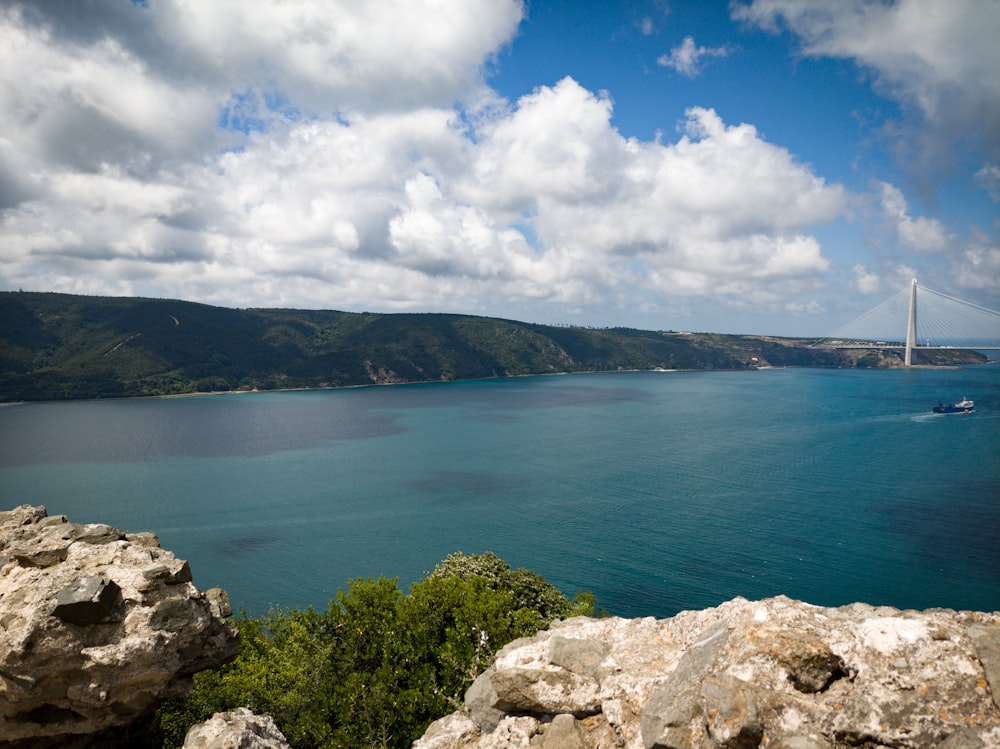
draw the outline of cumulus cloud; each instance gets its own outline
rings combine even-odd
[[[159,2],[140,8],[100,0],[84,7],[72,2],[5,4],[0,10],[3,39],[0,66],[0,210],[4,209],[5,278],[74,278],[53,269],[57,257],[104,258],[105,265],[92,271],[107,279],[117,254],[179,260],[209,252],[218,266],[238,260],[263,273],[315,267],[308,256],[368,240],[365,249],[377,254],[387,243],[371,226],[385,223],[388,186],[395,179],[399,149],[436,154],[449,148],[446,123],[443,138],[427,132],[456,118],[450,104],[461,98],[472,106],[491,97],[480,68],[515,32],[524,8],[518,0],[461,2],[445,13],[435,12],[437,3],[400,2],[391,7],[345,2]],[[168,277],[165,266],[127,269],[128,280]],[[341,203],[344,188],[358,191]],[[246,275],[235,271],[225,285]],[[131,282],[116,281],[116,292]]]
[[[8,179],[21,174],[21,189],[0,188],[16,198],[6,204],[43,192],[53,167],[75,171],[96,172],[110,163],[130,174],[150,176],[171,160],[196,159],[213,144],[217,103],[211,93],[160,77],[148,64],[112,36],[84,42],[60,39],[50,26],[29,24],[18,5],[0,7],[0,23],[5,41],[0,56],[0,132],[4,132],[4,148],[0,155],[6,167],[0,174],[0,184],[9,184]]]
[[[596,274],[609,267],[618,268],[624,283],[630,269],[641,265],[646,270],[630,282],[676,293],[706,294],[740,278],[748,284],[819,273],[829,267],[817,240],[804,231],[811,225],[831,221],[844,209],[844,189],[827,184],[784,150],[766,142],[751,125],[727,126],[712,109],[689,109],[678,142],[670,144],[625,139],[610,125],[611,103],[607,98],[594,95],[569,78],[551,88],[543,87],[520,101],[517,109],[481,135],[470,180],[461,186],[460,193],[467,200],[492,207],[509,216],[519,211],[546,248],[586,253]]]
[[[0,76],[0,125],[23,154],[91,171],[108,162],[127,166],[132,171],[154,172],[168,159],[194,160],[217,145],[217,122],[241,103],[254,100],[253,115],[264,128],[273,120],[364,112],[368,114],[426,107],[450,107],[457,100],[475,101],[486,90],[480,68],[515,34],[523,9],[518,0],[460,2],[445,13],[433,13],[436,3],[395,0],[378,4],[341,1],[263,2],[173,0],[125,9],[118,0],[99,0],[86,6],[58,1],[41,5],[4,4],[0,12],[4,32],[3,67],[7,74]]]
[[[19,27],[56,45],[86,51],[109,45],[120,48],[121,55],[144,60],[151,75],[194,88],[204,87],[228,92],[233,85],[281,93],[299,107],[314,111],[356,110],[396,110],[425,105],[448,106],[483,84],[479,68],[513,37],[524,11],[521,0],[472,0],[447,6],[428,0],[384,0],[376,4],[334,0],[300,0],[294,3],[268,2],[164,0],[125,12],[117,0],[96,0],[82,7],[71,0],[55,0],[43,4],[10,4],[4,14]]]
[[[881,287],[881,280],[878,274],[869,270],[864,264],[856,264],[851,267],[851,270],[854,275],[854,285],[858,292],[867,295],[878,293]]]
[[[861,0],[754,0],[749,4],[733,4],[732,16],[775,32],[786,27],[800,38],[804,55],[852,59],[872,75],[877,92],[899,101],[915,118],[888,130],[900,135],[896,142],[903,159],[922,172],[947,168],[954,162],[954,148],[982,150],[992,159],[1000,153],[1000,52],[995,36],[1000,20],[1000,4],[975,0],[900,0],[890,3]]]
[[[907,202],[902,192],[895,186],[883,182],[880,186],[880,194],[882,209],[900,242],[906,247],[924,253],[942,252],[947,249],[949,242],[945,228],[938,220],[921,217],[914,218],[910,216]]]
[[[987,164],[975,173],[975,178],[978,185],[986,190],[992,200],[996,202],[1000,202],[1000,166],[993,164]]]
[[[1000,290],[1000,245],[980,232],[975,232],[962,252],[951,259],[951,274],[962,287],[972,289],[979,289],[996,292]]]
[[[523,11],[522,3],[463,0],[441,13],[437,3],[398,2],[393,13],[352,2],[212,3],[174,1],[123,9],[119,3],[6,5],[0,15],[5,42],[0,63],[0,212],[0,278],[10,285],[75,292],[173,296],[229,305],[280,305],[356,309],[426,309],[497,314],[526,304],[549,303],[570,311],[586,307],[654,309],[671,298],[699,297],[782,306],[790,293],[811,288],[831,265],[812,229],[842,215],[847,195],[748,124],[729,124],[711,108],[689,108],[674,140],[624,138],[612,124],[613,101],[567,78],[512,102],[499,101],[482,80],[482,66],[511,40]]]
[[[703,46],[696,46],[692,36],[686,36],[681,45],[672,48],[669,55],[661,55],[657,61],[660,66],[672,68],[686,77],[693,78],[700,74],[702,67],[702,59],[708,57],[727,57],[731,51],[726,46],[711,48]]]

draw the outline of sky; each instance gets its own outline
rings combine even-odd
[[[0,0],[0,289],[182,299],[230,307],[282,307],[379,312],[455,312],[551,324],[825,337],[917,279],[922,286],[996,310],[1000,300],[1000,0],[703,0],[147,0]]]

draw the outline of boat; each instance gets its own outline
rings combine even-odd
[[[946,414],[952,414],[956,413],[967,414],[974,412],[974,401],[968,399],[964,397],[962,400],[952,404],[945,405],[941,403],[933,408],[933,413]]]

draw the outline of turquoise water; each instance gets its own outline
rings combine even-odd
[[[270,605],[323,607],[348,578],[387,575],[406,587],[452,551],[494,551],[513,565],[535,569],[569,594],[588,589],[614,614],[667,616],[684,609],[711,606],[738,595],[753,598],[782,594],[828,606],[860,600],[906,608],[944,607],[1000,610],[1000,365],[951,370],[869,371],[795,369],[748,372],[654,372],[535,377],[464,383],[139,400],[30,404],[0,408],[0,507],[38,503],[77,522],[105,522],[130,531],[154,530],[164,547],[189,560],[199,587],[226,587],[235,605],[259,614]],[[933,416],[931,406],[965,395],[977,401],[972,416]]]

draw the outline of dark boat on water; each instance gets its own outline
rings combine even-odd
[[[956,414],[954,413],[968,414],[974,412],[974,401],[964,398],[962,400],[953,404],[944,405],[940,403],[932,409],[934,413],[945,414]]]

